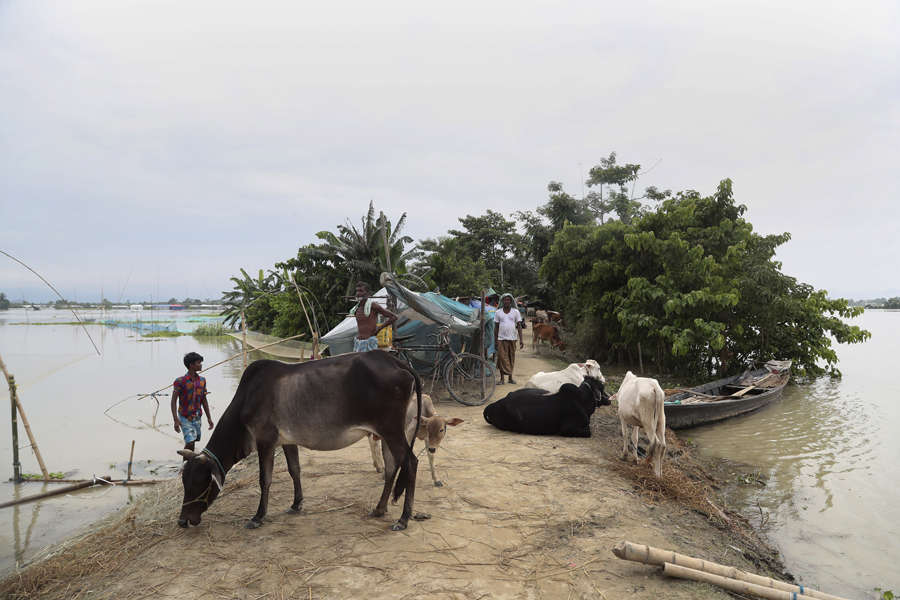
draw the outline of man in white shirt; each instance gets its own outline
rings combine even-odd
[[[494,313],[495,329],[495,344],[498,367],[500,371],[500,384],[504,384],[504,375],[508,377],[509,384],[514,384],[513,373],[516,350],[515,340],[518,339],[520,350],[524,347],[522,335],[522,329],[517,326],[522,320],[521,314],[513,305],[513,298],[511,294],[507,293],[501,296],[501,308]]]

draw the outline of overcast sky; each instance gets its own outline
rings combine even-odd
[[[112,299],[218,297],[238,268],[267,268],[349,217],[357,222],[371,199],[393,219],[408,212],[408,233],[418,239],[443,234],[463,215],[532,209],[546,201],[546,182],[556,179],[578,195],[585,172],[611,151],[650,170],[638,184],[711,193],[721,178],[733,178],[736,197],[759,233],[792,232],[793,239],[778,251],[785,272],[838,296],[900,295],[900,168],[900,5],[896,2],[584,2],[324,3],[0,0],[0,248],[27,261],[71,299]],[[51,295],[29,272],[0,255],[0,290],[12,298],[49,299]]]

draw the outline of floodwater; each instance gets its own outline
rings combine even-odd
[[[707,454],[754,466],[768,481],[767,485],[741,485],[728,501],[732,507],[743,507],[784,555],[788,567],[804,584],[835,594],[868,599],[875,587],[900,591],[900,435],[900,385],[894,375],[900,351],[900,312],[868,311],[856,321],[874,334],[870,341],[861,345],[839,347],[843,380],[821,379],[807,385],[789,385],[782,400],[756,413],[713,425],[680,432]],[[87,325],[102,354],[98,357],[82,328],[70,325],[39,325],[35,323],[72,321],[69,311],[0,311],[0,353],[19,385],[20,395],[49,471],[64,471],[69,478],[124,477],[131,441],[135,441],[135,477],[171,477],[181,462],[175,451],[184,445],[172,428],[168,390],[156,401],[136,397],[166,386],[185,371],[180,358],[188,351],[199,351],[207,366],[240,352],[239,342],[228,338],[145,338],[129,328]],[[0,576],[34,557],[41,549],[85,528],[96,519],[125,506],[142,488],[103,487],[0,510]],[[206,372],[213,415],[216,420],[233,397],[241,369],[240,358]],[[172,320],[180,331],[188,331],[203,318],[191,310],[172,314],[144,311],[143,320]],[[0,476],[4,482],[12,475],[9,421],[3,417],[0,429]],[[0,484],[0,501],[37,493],[56,484]],[[19,430],[20,457],[24,472],[40,472],[20,423]],[[8,391],[0,385],[0,409],[7,415]],[[129,321],[135,314],[123,311],[110,317]],[[111,318],[88,312],[86,318]],[[250,359],[264,356],[256,351]]]
[[[767,481],[767,485],[741,485],[729,504],[744,507],[744,513],[759,526],[782,553],[789,570],[805,585],[825,592],[857,598],[874,598],[874,587],[900,592],[900,385],[898,362],[900,356],[900,311],[870,310],[853,322],[872,332],[872,338],[864,344],[838,347],[842,380],[820,379],[809,385],[788,385],[782,400],[753,414],[678,433],[695,442],[704,454],[753,465]]]
[[[190,350],[203,354],[205,368],[241,351],[239,342],[228,337],[196,338],[189,335],[171,338],[146,338],[132,328],[90,324],[85,327],[103,354],[98,356],[84,330],[80,326],[36,324],[74,321],[71,311],[44,310],[38,311],[12,310],[0,312],[0,355],[17,382],[19,395],[47,468],[73,479],[111,476],[120,480],[125,476],[132,439],[135,443],[133,477],[139,479],[173,477],[182,459],[174,452],[183,446],[182,438],[173,429],[170,407],[171,388],[158,397],[159,405],[151,398],[137,399],[138,395],[161,389],[186,372],[181,357]],[[146,488],[105,486],[0,510],[0,577],[48,546],[84,529],[91,522],[123,506]],[[63,484],[25,483],[17,486],[7,482],[13,475],[8,391],[5,381],[0,381],[0,424],[0,502],[48,490]],[[84,312],[82,318],[129,320],[166,321],[169,328],[187,332],[208,319],[196,311],[121,311]],[[240,358],[204,373],[210,390],[209,403],[215,421],[233,397],[241,373]],[[41,473],[20,420],[19,429],[20,460],[23,473]],[[251,360],[262,357],[260,352],[251,352]],[[203,441],[211,433],[204,424]],[[121,401],[106,416],[103,411]]]

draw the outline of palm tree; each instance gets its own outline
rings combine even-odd
[[[360,279],[377,280],[381,272],[390,271],[407,275],[407,262],[417,258],[421,253],[417,246],[406,247],[414,242],[412,237],[401,234],[406,221],[405,212],[393,228],[390,221],[382,212],[375,216],[374,202],[370,202],[367,213],[361,220],[361,227],[358,228],[349,222],[337,227],[338,235],[328,231],[322,231],[316,234],[324,243],[318,246],[304,248],[300,250],[316,257],[327,259],[345,272],[347,278],[346,295],[351,295],[356,281]]]
[[[265,275],[263,269],[259,269],[257,279],[253,278],[241,267],[242,279],[237,277],[230,278],[235,285],[232,291],[223,292],[222,301],[224,308],[221,315],[225,317],[223,324],[232,328],[238,320],[242,319],[245,309],[263,296],[275,294],[281,289],[281,281],[275,273],[271,272]]]

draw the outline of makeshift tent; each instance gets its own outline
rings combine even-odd
[[[479,325],[479,311],[445,296],[432,292],[414,292],[399,284],[391,274],[383,273],[381,277],[382,288],[373,296],[373,301],[386,307],[388,293],[396,297],[398,319],[395,324],[395,340],[406,345],[424,345],[437,343],[436,335],[440,326],[448,326],[451,332],[450,342],[455,351],[461,351],[464,346],[467,351],[480,354]],[[357,329],[355,317],[349,316],[321,338],[321,342],[328,345],[332,356],[352,351]],[[435,362],[434,352],[409,352],[414,367],[421,372],[428,372]],[[490,353],[493,342],[493,317],[485,315],[485,331]]]

